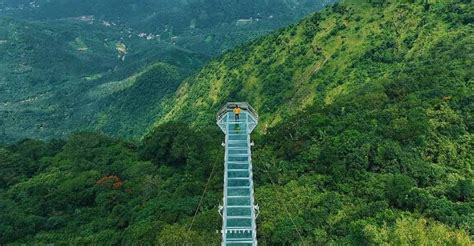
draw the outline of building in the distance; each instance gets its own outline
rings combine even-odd
[[[173,36],[172,38],[171,36],[171,43],[174,45],[176,45],[176,43],[178,39],[178,37],[177,36]]]
[[[255,21],[254,20],[252,17],[248,19],[241,19],[237,20],[236,25],[238,26],[242,26],[251,24]]]

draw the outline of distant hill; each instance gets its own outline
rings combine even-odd
[[[0,4],[0,14],[30,20],[38,20],[42,21],[86,17],[98,22],[106,22],[126,26],[140,33],[160,35],[163,40],[171,41],[173,37],[178,36],[177,42],[182,46],[207,55],[216,54],[259,35],[289,24],[308,14],[336,1],[334,0],[245,0],[241,1],[221,0],[207,0],[203,1],[197,0],[160,0],[128,1],[105,0],[101,1],[89,0],[80,1],[76,0],[37,0],[33,1],[13,0]],[[238,19],[252,19],[248,26],[237,26]]]
[[[93,122],[97,119],[97,114],[119,99],[115,94],[133,86],[139,75],[155,67],[153,63],[159,62],[179,70],[172,84],[166,84],[159,88],[149,87],[157,93],[146,98],[137,97],[143,92],[135,94],[130,103],[149,100],[159,101],[161,95],[169,93],[169,88],[175,88],[185,76],[195,69],[200,67],[208,57],[178,48],[168,44],[155,41],[148,42],[138,37],[123,40],[119,31],[113,28],[100,25],[92,25],[73,20],[57,22],[31,22],[7,18],[0,18],[0,101],[1,128],[6,136],[1,141],[9,141],[26,137],[48,138],[65,136],[72,131],[94,127]],[[160,77],[153,80],[159,83]],[[148,124],[144,120],[141,124]],[[111,132],[119,130],[114,128]]]
[[[115,136],[140,137],[148,126],[154,122],[161,109],[161,100],[174,91],[181,81],[199,68],[212,57],[228,49],[295,21],[307,13],[317,10],[330,1],[278,1],[271,4],[267,1],[113,1],[72,1],[46,0],[26,1],[16,0],[0,2],[0,124],[1,142],[10,142],[26,137],[45,138],[62,137],[81,129],[99,130]],[[173,73],[165,75],[165,82],[159,77],[146,77],[151,74],[164,75],[153,71],[165,67]],[[243,25],[236,25],[240,18],[252,20]]]

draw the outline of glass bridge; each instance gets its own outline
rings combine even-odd
[[[256,232],[256,218],[259,206],[255,206],[252,168],[250,133],[254,130],[258,122],[258,116],[251,106],[247,103],[227,103],[219,112],[217,116],[217,124],[225,134],[225,158],[224,191],[223,206],[221,206],[219,211],[223,218],[222,233],[222,245],[229,246],[257,245]],[[233,109],[236,105],[240,105],[241,111],[239,119],[236,119]]]

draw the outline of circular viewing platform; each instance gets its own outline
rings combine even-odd
[[[258,123],[258,115],[255,110],[251,107],[249,103],[245,102],[228,102],[221,108],[217,114],[216,121],[217,119],[217,124],[223,132],[227,134],[227,129],[226,124],[227,126],[228,121],[235,119],[234,109],[238,106],[240,108],[241,124],[245,122],[248,127],[248,133],[251,133],[255,128]]]

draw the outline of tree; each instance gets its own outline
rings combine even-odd
[[[390,178],[386,184],[385,194],[391,205],[401,209],[405,208],[409,201],[408,202],[409,197],[409,193],[414,186],[415,188],[415,183],[411,178],[401,174],[395,174]]]

